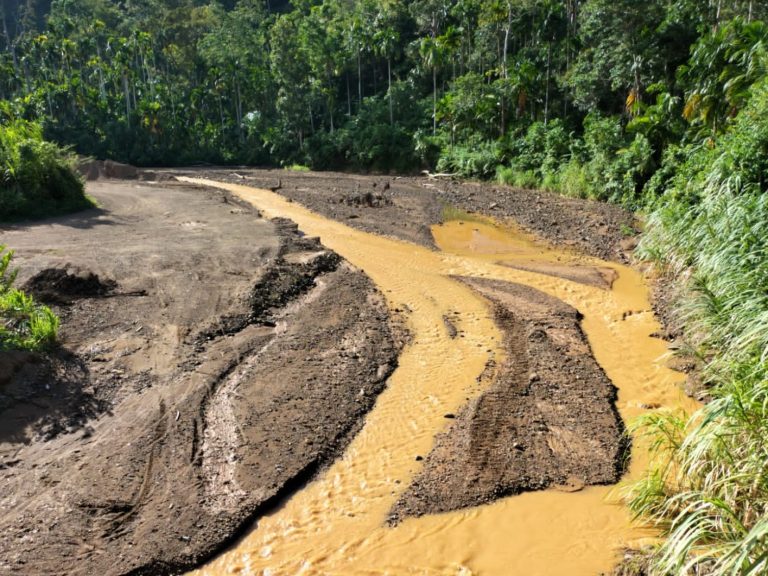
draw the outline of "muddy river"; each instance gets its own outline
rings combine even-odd
[[[487,302],[451,276],[486,278],[525,284],[564,301],[584,314],[582,325],[597,360],[619,391],[617,408],[626,423],[650,409],[693,407],[677,387],[684,376],[665,367],[666,344],[650,335],[659,329],[650,307],[646,287],[639,273],[627,267],[544,247],[514,229],[484,221],[453,220],[432,229],[439,251],[363,232],[322,217],[271,192],[238,185],[195,180],[199,183],[226,189],[256,206],[267,217],[287,217],[366,273],[378,285],[392,309],[403,315],[413,338],[401,356],[400,363],[362,429],[343,456],[323,474],[258,523],[236,546],[194,574],[335,575],[360,574],[487,575],[595,575],[613,568],[625,547],[639,545],[655,534],[632,523],[615,487],[591,487],[575,492],[549,490],[505,498],[493,504],[445,514],[407,519],[393,528],[385,524],[390,509],[422,465],[415,457],[429,454],[435,435],[447,427],[446,413],[454,413],[481,391],[478,379],[488,362],[501,357],[500,335]],[[643,448],[636,441],[627,478],[637,478],[647,464]],[[566,279],[597,273],[612,289]],[[451,339],[444,318],[449,315],[462,337]]]

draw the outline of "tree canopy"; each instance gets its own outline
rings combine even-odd
[[[313,167],[404,171],[436,166],[468,176],[499,176],[514,183],[544,186],[636,204],[669,145],[690,138],[715,138],[749,99],[749,86],[765,73],[766,3],[743,0],[652,0],[642,3],[618,0],[419,0],[414,2],[357,0],[134,0],[117,3],[107,0],[4,1],[0,10],[0,95],[16,117],[41,122],[47,136],[84,154],[147,165],[193,163],[307,164]]]

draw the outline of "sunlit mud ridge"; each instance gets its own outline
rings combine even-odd
[[[405,312],[412,338],[387,386],[360,432],[340,461],[273,513],[259,520],[257,527],[234,548],[201,570],[200,574],[453,574],[590,575],[612,568],[622,546],[636,544],[654,534],[631,525],[627,510],[620,504],[611,487],[589,487],[573,493],[554,489],[505,498],[484,506],[405,520],[393,528],[385,524],[390,510],[423,467],[421,461],[433,448],[435,435],[446,430],[453,421],[445,415],[456,414],[487,387],[486,369],[504,359],[503,336],[488,302],[454,276],[527,285],[561,301],[583,314],[581,325],[598,364],[618,389],[617,409],[625,422],[649,409],[687,404],[676,385],[682,376],[664,367],[665,343],[650,336],[659,329],[650,311],[645,287],[638,273],[625,267],[543,248],[505,229],[479,223],[450,222],[433,230],[440,252],[359,231],[317,215],[270,192],[237,185],[197,181],[228,190],[257,206],[267,217],[287,217],[364,272],[380,287],[392,308]],[[616,271],[612,290],[552,276],[551,268],[572,264]],[[635,446],[628,476],[635,477],[645,466],[643,448]],[[550,268],[547,274],[530,271],[544,265]]]
[[[495,322],[503,331],[503,358],[487,369],[488,387],[462,409],[449,429],[436,437],[435,446],[425,461],[424,467],[394,507],[391,523],[403,517],[451,511],[487,503],[508,495],[555,486],[564,490],[577,490],[587,485],[616,483],[620,477],[626,454],[623,427],[614,405],[616,390],[594,360],[579,327],[579,314],[575,309],[530,287],[487,279],[461,279],[492,303]]]

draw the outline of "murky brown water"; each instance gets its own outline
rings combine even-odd
[[[619,389],[619,409],[626,422],[643,413],[648,405],[693,407],[676,386],[683,376],[664,367],[665,343],[649,336],[659,328],[649,307],[646,288],[639,274],[629,268],[542,247],[513,230],[480,222],[450,222],[433,230],[440,252],[359,231],[322,217],[271,192],[236,185],[193,180],[229,190],[258,207],[266,217],[290,217],[306,234],[320,236],[324,244],[367,273],[380,288],[392,307],[405,311],[413,340],[402,353],[400,365],[343,458],[274,513],[267,516],[236,547],[194,574],[333,575],[368,574],[572,576],[595,575],[614,566],[622,548],[653,537],[652,533],[631,525],[629,516],[611,487],[593,487],[574,493],[547,491],[506,498],[494,504],[448,514],[406,520],[394,529],[383,525],[389,509],[420,466],[414,457],[428,454],[435,434],[446,427],[445,413],[458,411],[468,398],[479,392],[476,380],[489,358],[498,357],[500,336],[484,300],[448,276],[461,275],[493,278],[526,284],[559,298],[582,312],[584,329],[599,363]],[[589,266],[613,268],[619,276],[610,291],[538,273],[510,268],[497,262]],[[645,467],[644,450],[636,445],[628,477],[636,477]],[[463,338],[450,339],[442,317],[454,313]]]

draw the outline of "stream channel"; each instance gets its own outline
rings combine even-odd
[[[391,528],[385,523],[390,509],[422,465],[414,456],[429,454],[435,435],[450,425],[443,415],[458,412],[468,399],[482,392],[478,381],[488,362],[501,358],[501,336],[487,302],[452,276],[487,278],[528,285],[567,303],[583,314],[582,326],[596,359],[618,390],[617,408],[626,423],[651,409],[696,407],[679,389],[684,376],[665,367],[667,343],[650,335],[660,330],[648,300],[648,290],[640,273],[628,267],[553,249],[509,227],[482,221],[450,221],[432,228],[438,251],[356,230],[316,214],[269,191],[203,180],[183,180],[224,189],[253,204],[266,218],[291,218],[305,234],[320,237],[323,244],[366,273],[384,294],[391,309],[403,312],[411,336],[395,371],[359,433],[339,460],[275,511],[259,519],[254,528],[232,548],[194,574],[201,576],[232,574],[263,575],[343,575],[358,574],[584,576],[608,572],[619,561],[623,549],[653,540],[655,532],[633,524],[616,486],[595,486],[571,493],[554,489],[503,498],[492,504],[444,514],[410,518]],[[567,266],[615,270],[615,280],[610,291],[537,272]],[[639,477],[647,465],[647,451],[635,440],[625,482]],[[451,339],[443,318],[450,316],[463,337]],[[527,270],[511,268],[516,263]]]

